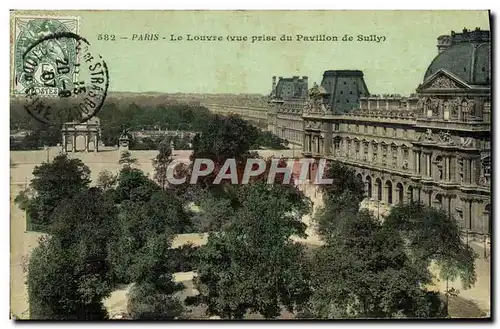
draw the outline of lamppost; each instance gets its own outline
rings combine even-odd
[[[49,149],[49,147],[45,145],[44,148],[45,151],[46,149],[47,153],[46,161],[48,164],[49,160],[50,147]]]
[[[378,199],[377,198],[377,203],[378,215],[377,218],[379,222],[380,220],[380,205],[381,201]]]

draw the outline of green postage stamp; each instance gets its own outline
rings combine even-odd
[[[35,88],[34,92],[38,95],[53,96],[57,96],[60,87],[63,83],[68,84],[76,80],[75,65],[68,65],[64,72],[59,72],[55,81],[51,84],[46,84],[43,80],[47,73],[57,71],[58,61],[68,61],[73,64],[77,59],[76,50],[76,40],[69,38],[48,40],[39,50],[37,57],[39,61],[36,66],[36,71],[29,75],[23,68],[30,65],[23,58],[28,50],[40,40],[54,34],[63,33],[78,33],[79,22],[78,18],[73,17],[27,16],[14,16],[12,24],[13,31],[11,35],[12,51],[11,57],[12,73],[12,93],[15,95],[24,95],[31,82]],[[35,81],[28,81],[31,74]]]

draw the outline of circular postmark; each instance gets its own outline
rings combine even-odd
[[[92,52],[90,43],[84,38],[72,32],[58,32],[43,36],[25,49],[22,55],[21,67],[15,69],[19,72],[16,78],[18,82],[23,85],[26,98],[25,108],[30,115],[38,121],[47,124],[59,124],[67,122],[74,122],[83,123],[98,113],[102,106],[106,97],[109,84],[109,75],[106,63],[100,55]]]

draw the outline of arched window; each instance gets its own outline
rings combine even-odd
[[[411,186],[408,187],[407,196],[409,202],[413,202],[414,197],[414,193],[413,186],[409,185]]]
[[[488,203],[485,207],[484,215],[485,217],[485,228],[484,232],[491,235],[492,222],[491,205]]]
[[[378,177],[375,182],[377,187],[377,200],[382,201],[382,182]]]
[[[397,203],[399,204],[403,204],[404,202],[404,189],[402,184],[401,183],[397,183],[396,187],[397,193],[397,199],[398,197]]]
[[[337,136],[337,137],[334,138],[334,153],[336,156],[340,156],[341,138]]]
[[[432,117],[432,103],[431,99],[427,99],[424,104],[424,115],[426,115],[428,117]]]
[[[389,204],[392,204],[393,200],[392,195],[392,182],[388,180],[387,182],[386,180],[385,186],[387,198],[386,202]]]
[[[369,142],[366,140],[364,140],[363,143],[363,161],[368,161],[368,156]]]
[[[372,181],[371,176],[368,175],[366,178],[367,195],[370,198],[372,198]]]
[[[438,193],[438,194],[435,195],[434,202],[434,206],[437,208],[441,208],[442,210],[443,206],[443,200],[442,195]]]

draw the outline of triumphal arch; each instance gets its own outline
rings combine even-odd
[[[63,152],[68,152],[68,143],[71,147],[71,152],[77,152],[77,139],[83,138],[83,151],[88,152],[90,144],[92,144],[92,149],[94,152],[98,152],[100,136],[101,135],[100,122],[99,118],[94,117],[85,122],[86,123],[70,122],[64,123],[62,129],[62,148]]]

